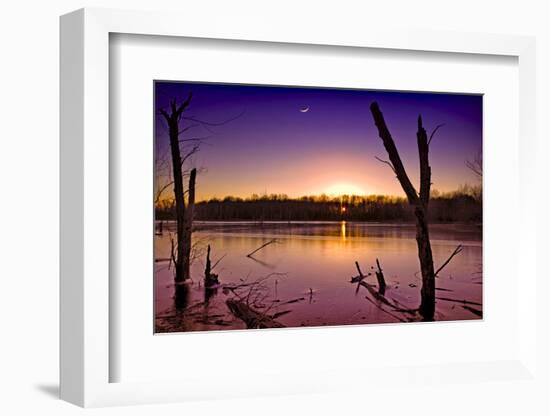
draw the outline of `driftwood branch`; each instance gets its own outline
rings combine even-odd
[[[271,244],[275,243],[278,241],[275,239],[273,239],[263,244],[259,247],[247,255],[246,257],[253,257],[251,256],[260,250]]]
[[[355,261],[356,267],[359,273],[359,276],[351,279],[351,283],[358,283],[358,289],[360,285],[366,288],[373,298],[382,304],[387,306],[391,308],[396,311],[416,315],[416,310],[405,309],[387,299],[382,292],[375,290],[373,285],[368,284],[367,282],[363,281],[370,273],[366,275],[363,274],[357,261]],[[375,303],[375,306],[387,313],[388,312]]]
[[[367,296],[367,297],[364,298],[371,303],[378,309],[383,312],[397,320],[401,322],[408,322],[407,320],[383,308]]]
[[[257,311],[249,306],[245,302],[233,299],[228,299],[226,302],[227,307],[233,315],[244,322],[248,329],[269,328],[283,328],[284,325],[276,321],[271,317]]]
[[[463,250],[463,246],[462,245],[458,245],[450,256],[439,268],[435,273],[435,277],[436,276],[440,273],[439,272],[443,270],[443,268],[447,266],[452,259],[452,258],[458,254]]]

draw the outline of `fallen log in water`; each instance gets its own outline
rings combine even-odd
[[[404,308],[392,302],[382,294],[375,290],[373,286],[365,282],[361,281],[359,284],[367,289],[372,296],[378,301],[385,305],[391,307],[395,311],[406,313],[412,315],[416,315],[418,310]]]
[[[354,283],[358,283],[357,290],[361,286],[365,287],[374,299],[382,304],[387,306],[398,312],[409,314],[413,316],[417,316],[417,310],[404,308],[397,304],[387,299],[383,293],[379,290],[375,290],[374,286],[364,281],[370,274],[364,275],[360,268],[358,263],[356,260],[355,264],[360,276],[352,277],[351,282]],[[389,313],[385,310],[378,306],[380,310],[381,308],[384,312]],[[377,263],[381,274],[381,270],[378,262]]]
[[[285,326],[275,320],[270,316],[258,312],[242,301],[233,299],[227,299],[226,304],[233,315],[244,322],[248,329],[269,328],[284,328]]]
[[[359,274],[359,276],[353,277],[351,279],[351,283],[358,283],[365,279],[367,277],[371,275],[371,273],[366,273],[368,274],[364,275],[359,265],[358,261],[355,261],[355,264]]]

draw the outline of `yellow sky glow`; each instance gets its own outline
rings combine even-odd
[[[322,192],[330,196],[354,195],[362,196],[368,193],[362,188],[356,185],[349,183],[336,183],[331,185],[330,185],[325,189]]]

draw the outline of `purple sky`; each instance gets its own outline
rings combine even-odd
[[[374,159],[375,155],[386,160],[387,155],[375,127],[369,108],[371,101],[378,101],[412,182],[417,186],[419,172],[416,138],[417,118],[421,113],[428,135],[438,124],[446,123],[437,133],[430,148],[433,188],[442,191],[454,190],[463,183],[478,184],[477,178],[465,165],[465,161],[474,158],[482,146],[482,96],[468,95],[309,88],[173,82],[157,81],[155,85],[155,123],[156,147],[159,154],[167,154],[168,136],[164,120],[157,115],[160,108],[168,108],[169,100],[176,98],[181,101],[192,90],[193,99],[185,115],[216,124],[242,114],[238,118],[218,126],[199,126],[186,132],[184,138],[208,137],[191,164],[204,170],[197,179],[197,200],[230,195],[245,197],[255,193],[283,193],[293,197],[323,193],[334,194],[343,193],[405,195],[390,168]],[[192,123],[183,120],[181,129]],[[299,112],[309,106],[309,112]]]

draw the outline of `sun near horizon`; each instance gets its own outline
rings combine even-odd
[[[350,183],[342,182],[338,182],[340,183],[331,184],[321,192],[329,196],[336,197],[346,195],[350,196],[353,195],[360,196],[364,196],[372,192],[368,192],[364,189],[354,184]]]

